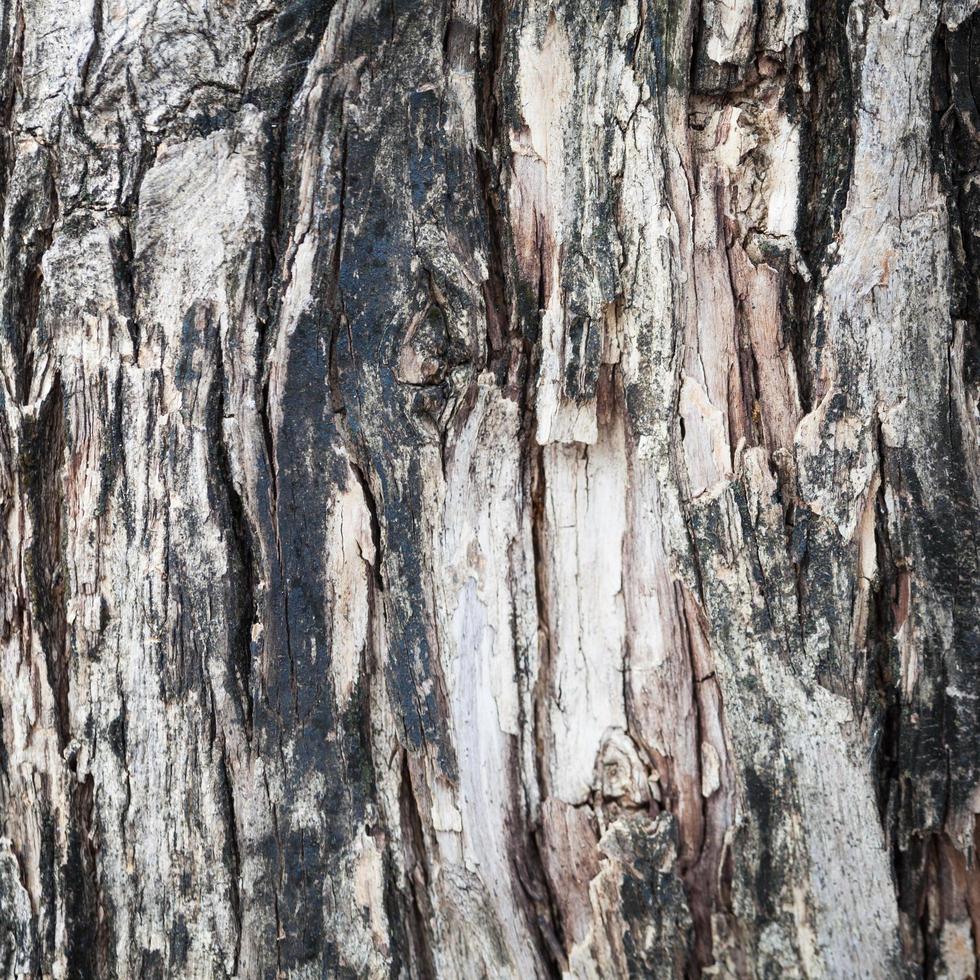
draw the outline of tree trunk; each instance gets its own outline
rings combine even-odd
[[[833,977],[976,977],[980,932],[980,874],[973,862],[980,793],[980,358],[980,3],[963,0],[0,0],[0,370],[0,968],[7,977]]]

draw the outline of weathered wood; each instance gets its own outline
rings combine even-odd
[[[0,809],[0,965],[5,976],[136,977],[975,977],[980,969],[980,877],[973,859],[980,800],[980,354],[980,6],[973,0],[888,0],[388,0],[0,0]]]

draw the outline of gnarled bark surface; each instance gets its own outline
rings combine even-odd
[[[977,326],[980,302],[980,10],[966,0],[0,0],[0,721],[0,967],[6,977],[969,977],[978,973],[980,883],[973,855],[980,798],[980,477]]]

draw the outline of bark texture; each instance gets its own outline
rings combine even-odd
[[[7,977],[271,978],[976,977],[980,943],[980,875],[974,862],[980,795],[980,357],[980,3],[954,0],[0,0],[0,972]]]

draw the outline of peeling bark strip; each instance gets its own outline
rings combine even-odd
[[[980,969],[980,878],[975,855],[980,796],[980,5],[974,0],[238,0],[0,0],[0,974],[6,977],[975,977]]]

